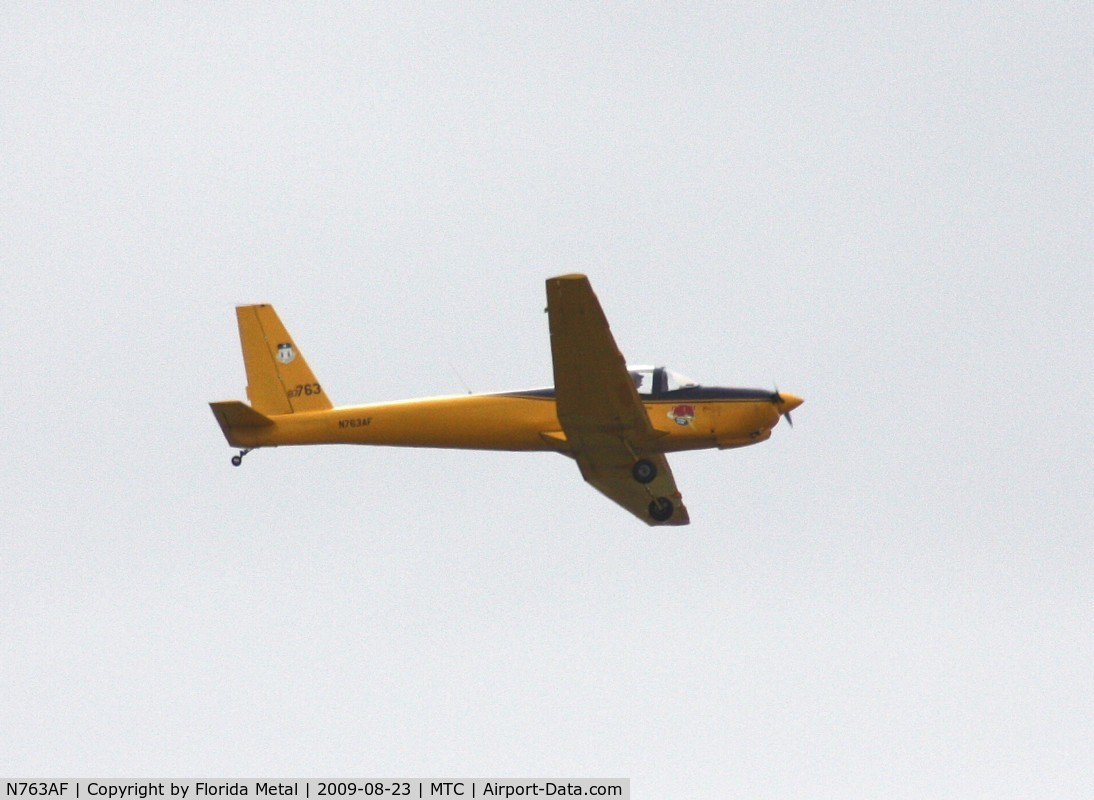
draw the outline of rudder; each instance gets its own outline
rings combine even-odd
[[[271,304],[237,306],[236,312],[248,383],[247,394],[253,408],[261,414],[268,416],[326,410],[333,406]]]

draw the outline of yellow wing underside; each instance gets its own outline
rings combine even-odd
[[[579,465],[583,478],[596,489],[649,525],[685,525],[690,521],[665,456],[656,448],[656,440],[665,435],[652,427],[599,303],[585,275],[566,275],[547,280],[547,297],[557,411],[570,450]],[[639,458],[653,462],[658,475],[649,483],[641,484],[632,475],[632,467]],[[650,505],[665,497],[673,504],[673,514],[661,522],[652,517]]]

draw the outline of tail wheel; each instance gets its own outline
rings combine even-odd
[[[231,458],[232,465],[237,467],[241,466],[242,462],[242,458],[240,455],[236,455]]]
[[[668,498],[660,497],[650,502],[648,510],[652,519],[659,522],[663,522],[668,520],[673,516],[674,510],[674,505]]]
[[[646,459],[640,459],[632,466],[632,475],[636,481],[642,484],[647,484],[653,481],[657,475],[657,468],[654,463]]]

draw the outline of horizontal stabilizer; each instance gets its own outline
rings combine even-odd
[[[233,446],[241,446],[235,439],[232,433],[233,429],[258,428],[274,424],[272,420],[241,401],[229,401],[211,402],[210,406],[229,444]]]

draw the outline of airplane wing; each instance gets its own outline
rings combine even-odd
[[[598,301],[585,275],[566,275],[547,280],[547,296],[557,411],[570,451],[577,461],[584,479],[596,489],[650,525],[685,525],[690,521],[666,459],[653,444],[664,434],[653,429]],[[642,483],[635,476],[635,470],[645,470]]]

